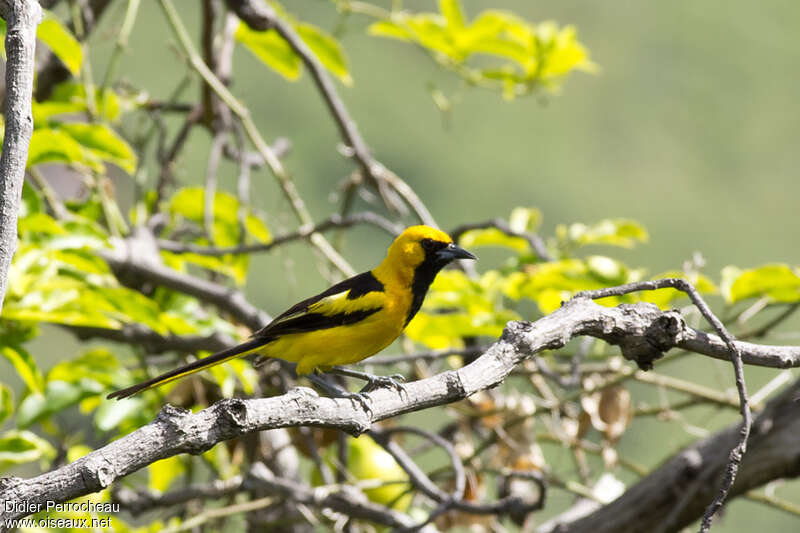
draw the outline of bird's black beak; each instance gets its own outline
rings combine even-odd
[[[467,259],[476,260],[477,258],[474,254],[460,247],[453,243],[450,243],[444,248],[436,252],[437,257],[441,260],[450,262],[455,259]]]

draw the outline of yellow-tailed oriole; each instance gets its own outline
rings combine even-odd
[[[296,304],[241,344],[193,362],[128,388],[114,392],[107,397],[121,399],[238,357],[257,352],[263,358],[279,358],[296,364],[296,374],[303,375],[318,371],[329,371],[335,367],[360,361],[378,352],[392,343],[419,310],[429,287],[440,270],[455,259],[477,259],[474,255],[456,245],[446,233],[427,226],[420,225],[407,228],[392,243],[385,258],[378,267],[338,283],[321,293]],[[391,379],[375,377],[348,370],[351,375],[382,384],[391,384]]]

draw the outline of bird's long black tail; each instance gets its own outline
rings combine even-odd
[[[107,396],[108,399],[124,399],[145,390],[164,384],[237,357],[241,357],[258,349],[268,343],[269,339],[256,337],[243,343],[167,372],[151,379],[112,393]]]

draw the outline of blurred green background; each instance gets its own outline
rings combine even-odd
[[[515,206],[539,207],[544,215],[543,235],[550,235],[557,223],[592,222],[608,217],[633,217],[650,230],[651,243],[614,254],[632,267],[646,266],[651,274],[678,267],[697,250],[708,260],[707,274],[718,281],[720,268],[731,263],[745,268],[772,261],[800,263],[797,241],[800,153],[797,148],[800,129],[797,113],[800,55],[796,34],[800,3],[787,1],[625,2],[567,1],[463,2],[470,17],[484,8],[507,8],[532,21],[552,20],[575,25],[599,70],[596,74],[572,74],[558,95],[547,93],[506,102],[497,93],[466,87],[413,46],[364,34],[368,19],[354,15],[343,19],[328,1],[304,0],[283,3],[295,16],[337,33],[347,52],[355,86],[338,88],[375,155],[416,189],[443,228],[505,215]],[[339,208],[331,193],[355,167],[337,152],[338,133],[307,73],[297,83],[288,83],[239,47],[235,55],[233,92],[248,104],[265,138],[289,137],[294,148],[285,161],[317,221]],[[122,66],[124,80],[165,100],[187,70],[156,2],[144,2]],[[304,245],[298,244],[278,253],[255,258],[246,292],[252,301],[272,313],[326,285]],[[649,420],[635,426],[624,438],[621,450],[652,466],[690,440],[678,424]],[[739,499],[715,528],[716,533],[796,529],[796,519]],[[295,220],[269,174],[264,171],[254,174],[254,204],[268,212],[272,229],[292,228]],[[358,271],[369,268],[381,258],[388,238],[370,228],[358,228],[344,250]],[[187,183],[203,182],[210,141],[206,132],[196,127],[179,163],[178,175]],[[117,2],[91,40],[94,71],[104,72],[125,5]],[[729,365],[696,358],[682,372],[707,373],[706,385],[725,389],[734,385]],[[63,333],[52,333],[30,350],[44,369],[64,353]],[[196,1],[176,1],[193,35],[198,35],[199,13]],[[697,416],[711,430],[736,419],[708,411]],[[454,105],[448,114],[440,113],[431,97],[432,87],[442,91]],[[220,186],[232,191],[237,168],[223,163]],[[752,387],[769,379],[774,372],[756,370],[749,373]],[[412,10],[436,11],[435,2],[404,2]],[[130,183],[119,182],[121,191],[130,190]],[[556,499],[554,510],[569,501]]]

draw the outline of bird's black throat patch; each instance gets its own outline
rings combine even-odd
[[[448,243],[426,239],[422,242],[425,250],[425,260],[415,268],[413,280],[411,288],[413,297],[412,302],[407,315],[405,325],[409,323],[420,309],[429,288],[439,271],[447,265],[450,261],[442,261],[436,254],[437,251],[446,247]]]

